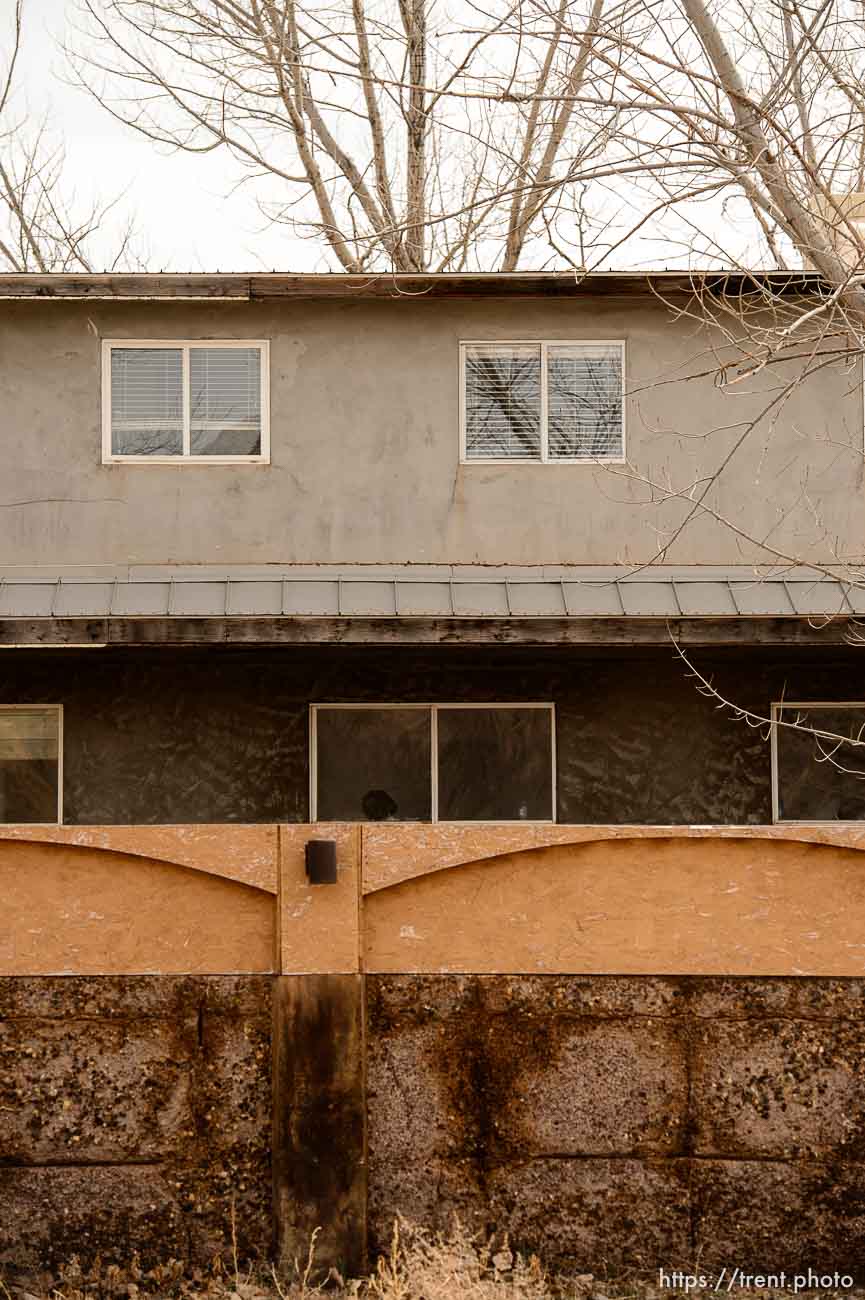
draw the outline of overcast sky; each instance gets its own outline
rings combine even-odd
[[[277,227],[266,228],[248,187],[226,198],[238,175],[225,151],[195,158],[160,150],[145,138],[119,124],[86,93],[66,83],[65,60],[59,46],[73,8],[72,0],[26,0],[24,37],[17,98],[18,111],[38,117],[48,110],[58,136],[65,140],[68,165],[66,173],[79,196],[112,197],[121,190],[128,191],[119,206],[134,217],[136,228],[145,236],[151,269],[199,270],[324,269],[319,254],[309,243],[292,238],[289,230]],[[0,0],[0,8],[11,8],[14,0]]]
[[[235,188],[242,174],[225,149],[201,156],[170,152],[114,120],[87,92],[75,87],[61,47],[74,16],[75,0],[25,0],[25,25],[16,104],[19,113],[39,118],[47,111],[56,139],[65,141],[67,165],[64,171],[64,187],[73,187],[79,199],[111,199],[124,192],[117,207],[116,229],[106,231],[106,253],[127,218],[133,218],[141,254],[150,270],[330,270],[320,247],[265,219],[259,212],[250,183]],[[686,264],[691,227],[682,226],[679,243],[670,241],[671,229],[660,240],[648,225],[614,254],[613,265],[640,267]],[[690,214],[701,231],[722,231],[721,240],[730,243],[730,216],[721,214],[717,200],[697,206]],[[617,217],[625,194],[621,190],[601,196],[604,221],[613,216],[606,237],[615,244]],[[643,204],[642,200],[621,218],[622,234]],[[11,16],[15,0],[0,0],[0,14]]]

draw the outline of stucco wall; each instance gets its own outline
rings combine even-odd
[[[700,1263],[700,1271],[718,1273],[723,1266],[763,1271],[847,1270],[860,1280],[865,1234],[865,1169],[862,1140],[865,1064],[865,987],[861,980],[774,980],[392,975],[369,977],[369,1222],[373,1246],[385,1247],[395,1212],[444,1227],[455,1210],[470,1227],[508,1232],[513,1242],[572,1272],[633,1269],[648,1273]]]
[[[308,814],[308,706],[311,701],[550,700],[556,704],[558,820],[566,823],[761,824],[771,820],[769,745],[763,732],[733,720],[702,695],[672,651],[589,654],[558,649],[525,651],[504,647],[475,651],[447,647],[433,651],[346,648],[244,652],[239,650],[18,653],[5,655],[0,666],[0,703],[62,702],[65,710],[64,819],[71,824],[306,821]],[[826,654],[763,652],[694,654],[695,662],[731,700],[765,717],[773,699],[865,699],[865,657],[853,647]]]
[[[682,492],[718,464],[745,424],[777,389],[774,371],[724,394],[709,377],[685,384],[677,381],[716,364],[707,339],[652,298],[507,303],[406,301],[256,304],[5,303],[0,321],[0,389],[6,470],[0,497],[3,565],[250,564],[312,562],[511,564],[625,563],[652,558],[662,537],[691,506],[686,500],[656,507],[646,483],[588,465],[502,467],[458,464],[458,344],[461,339],[626,339],[628,351],[628,454],[637,476]],[[667,562],[742,564],[762,554],[747,538],[769,538],[777,553],[830,561],[840,554],[860,554],[864,528],[861,393],[847,372],[829,366],[796,393],[770,433],[745,440],[706,503],[744,533],[735,533],[703,513],[672,546]],[[103,338],[271,338],[272,466],[234,467],[101,466],[99,341]]]
[[[0,1270],[7,1277],[55,1268],[76,1253],[86,1262],[99,1252],[105,1260],[128,1261],[137,1249],[145,1266],[172,1256],[205,1265],[231,1245],[231,1204],[235,1203],[240,1252],[265,1257],[271,1249],[271,981],[263,977],[159,977],[133,978],[0,978]]]

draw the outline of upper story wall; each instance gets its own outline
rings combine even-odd
[[[650,295],[522,301],[414,300],[248,303],[3,302],[0,306],[0,425],[3,455],[0,501],[0,567],[50,565],[338,563],[569,564],[646,562],[672,537],[666,562],[719,564],[790,559],[827,562],[864,553],[863,394],[856,378],[839,366],[827,367],[796,391],[775,419],[745,437],[685,531],[677,537],[677,525],[693,508],[692,485],[713,472],[777,390],[778,377],[768,375],[721,392],[712,376],[685,378],[715,368],[708,339]],[[270,339],[271,462],[268,466],[101,464],[100,344],[102,339]],[[628,465],[459,463],[459,341],[466,340],[624,340],[626,345]]]

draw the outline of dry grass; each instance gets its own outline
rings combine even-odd
[[[507,1241],[484,1240],[469,1233],[456,1219],[448,1233],[431,1233],[401,1218],[395,1223],[390,1250],[379,1259],[375,1271],[365,1278],[345,1280],[332,1272],[322,1280],[316,1265],[316,1233],[312,1238],[306,1259],[296,1261],[289,1277],[241,1268],[234,1251],[234,1264],[228,1267],[217,1259],[208,1270],[197,1270],[172,1259],[145,1272],[135,1255],[126,1267],[98,1259],[86,1270],[74,1255],[52,1288],[31,1291],[0,1281],[0,1300],[674,1300],[685,1293],[662,1289],[645,1281],[616,1286],[587,1273],[571,1278],[548,1274],[535,1256],[525,1258],[510,1249]],[[780,1296],[791,1300],[791,1293],[733,1290],[728,1300],[769,1300]],[[864,1295],[859,1289],[837,1294],[847,1300]],[[815,1293],[801,1292],[799,1300],[814,1300]],[[699,1290],[690,1292],[690,1300],[701,1295]]]

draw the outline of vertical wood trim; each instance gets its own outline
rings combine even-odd
[[[279,976],[274,982],[273,1015],[273,1191],[276,1269],[290,1276],[295,1259],[306,1259],[312,1233],[318,1229],[315,1258],[319,1277],[335,1267],[343,1277],[362,1276],[366,1261],[365,1072],[363,1062],[363,983],[360,974]]]

